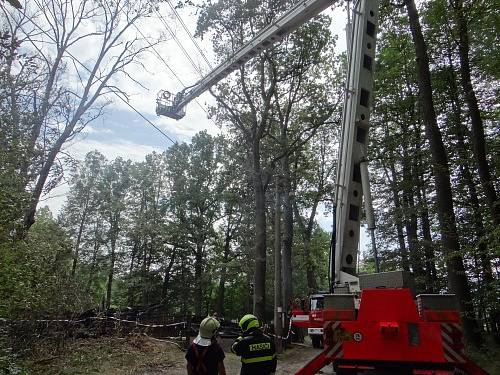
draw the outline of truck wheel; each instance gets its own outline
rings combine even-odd
[[[312,335],[311,337],[313,348],[322,348],[322,337],[319,335]]]

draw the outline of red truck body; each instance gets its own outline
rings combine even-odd
[[[293,322],[293,326],[307,328],[323,327],[323,350],[295,375],[313,375],[326,365],[333,365],[337,373],[362,373],[379,372],[399,374],[452,374],[459,370],[464,374],[475,375],[488,374],[470,360],[464,352],[463,333],[458,310],[436,310],[425,308],[418,308],[409,289],[362,289],[359,309],[337,310],[326,308],[322,310],[314,310],[307,314],[299,310],[294,310],[294,317],[301,317]]]

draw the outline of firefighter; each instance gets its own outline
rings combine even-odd
[[[221,325],[214,317],[207,317],[200,323],[199,334],[193,341],[192,345],[189,347],[185,357],[187,361],[187,375],[226,375],[225,367],[223,362],[225,355],[222,349],[216,340],[217,331]]]
[[[242,335],[236,339],[231,348],[232,352],[241,357],[242,366],[240,375],[266,375],[275,374],[277,362],[276,356],[275,345],[272,339],[261,332],[258,319],[253,314],[247,314],[240,319],[239,324],[242,331]]]

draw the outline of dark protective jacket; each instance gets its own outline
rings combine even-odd
[[[241,357],[242,366],[240,375],[267,375],[275,372],[277,363],[276,353],[274,341],[269,337],[263,334],[258,328],[250,332],[238,337],[231,347],[232,352]]]
[[[186,360],[190,363],[193,369],[193,373],[196,375],[215,375],[219,374],[218,367],[219,363],[223,361],[225,357],[223,350],[218,343],[214,341],[211,346],[201,346],[194,343],[189,347],[185,356]]]

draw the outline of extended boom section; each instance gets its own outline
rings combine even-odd
[[[354,10],[352,25],[347,29],[351,31],[349,51],[349,60],[344,107],[342,121],[342,129],[337,172],[336,203],[336,232],[334,256],[330,255],[330,278],[334,283],[333,287],[346,287],[347,291],[359,291],[359,282],[356,276],[357,255],[360,232],[360,224],[362,208],[363,190],[369,192],[367,168],[361,164],[366,162],[370,114],[373,97],[374,66],[379,0],[360,0]],[[367,216],[373,218],[369,194],[365,194],[365,200],[367,204]]]
[[[190,102],[212,86],[214,85],[264,50],[269,48],[312,18],[320,13],[338,0],[309,0],[299,2],[277,20],[269,24],[247,43],[242,47],[229,59],[215,68],[197,83],[191,87],[184,90],[174,95],[167,91],[162,91],[158,94],[156,110],[157,115],[163,115],[178,120],[185,116],[185,106]]]

